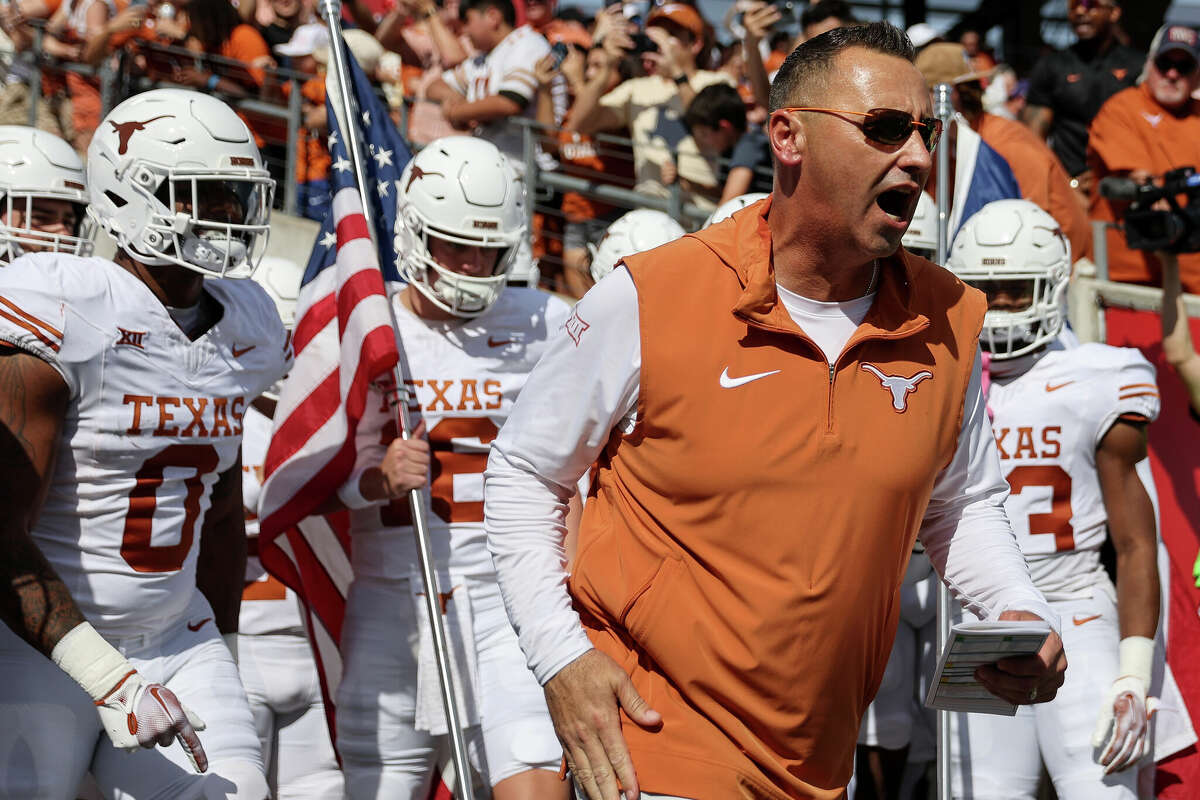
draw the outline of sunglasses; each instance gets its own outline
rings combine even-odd
[[[899,145],[908,140],[914,130],[919,132],[921,140],[928,151],[932,154],[936,148],[942,132],[942,121],[936,118],[926,117],[915,119],[910,113],[897,109],[875,108],[866,112],[810,107],[785,107],[777,110],[782,111],[798,111],[824,113],[836,115],[846,114],[864,117],[860,127],[869,140],[886,145]]]
[[[1172,69],[1177,70],[1181,76],[1188,76],[1197,70],[1197,62],[1190,57],[1170,54],[1165,54],[1158,57],[1154,60],[1154,64],[1157,70],[1165,75]]]

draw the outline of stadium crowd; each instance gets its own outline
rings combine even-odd
[[[924,21],[899,34],[856,17],[850,2],[734,0],[723,20],[708,19],[693,0],[618,3],[590,13],[556,0],[346,0],[343,38],[415,155],[397,174],[396,265],[407,285],[388,300],[418,379],[371,382],[350,476],[334,497],[353,545],[337,686],[309,652],[313,624],[293,593],[257,561],[258,504],[281,388],[298,326],[299,265],[266,256],[254,277],[263,291],[204,290],[194,274],[226,278],[246,267],[282,185],[294,181],[297,215],[329,221],[340,160],[325,101],[333,40],[313,0],[11,0],[0,5],[10,55],[0,105],[0,358],[16,389],[0,397],[0,452],[22,462],[21,480],[0,494],[47,554],[21,549],[46,587],[45,617],[3,597],[0,686],[78,696],[119,749],[181,741],[183,754],[129,782],[107,756],[77,748],[88,777],[62,797],[139,796],[170,784],[179,797],[439,797],[445,730],[411,549],[406,492],[428,487],[449,590],[439,599],[452,636],[475,644],[456,665],[477,784],[499,800],[568,796],[558,767],[574,775],[574,796],[610,800],[642,776],[685,789],[647,796],[675,800],[736,772],[748,797],[841,796],[902,799],[932,797],[936,723],[923,703],[934,667],[939,574],[966,606],[956,617],[1048,622],[1042,663],[989,671],[979,681],[1018,708],[1015,719],[961,714],[952,735],[955,798],[1035,797],[1045,769],[1060,799],[1153,797],[1154,762],[1193,748],[1197,739],[1173,677],[1164,677],[1154,507],[1138,473],[1159,407],[1154,369],[1137,351],[1078,344],[1064,320],[1072,274],[1163,288],[1163,348],[1200,416],[1200,368],[1181,295],[1200,291],[1200,248],[1131,247],[1119,225],[1165,172],[1200,165],[1200,33],[1163,24],[1145,52],[1130,45],[1120,0],[1065,0],[1074,43],[1043,52],[1026,74],[996,60],[980,30],[948,38]],[[762,337],[792,325],[828,371],[831,437],[838,353],[859,346],[859,325],[937,352],[907,379],[862,360],[855,397],[887,389],[896,415],[931,395],[956,427],[905,505],[900,568],[862,627],[900,625],[891,656],[864,632],[845,651],[874,683],[837,697],[861,712],[852,776],[771,750],[794,748],[826,758],[837,742],[805,739],[778,719],[793,740],[704,708],[720,669],[665,688],[642,635],[680,643],[642,604],[686,570],[634,535],[619,541],[612,520],[707,530],[709,511],[659,499],[655,482],[695,455],[635,451],[653,422],[677,426],[678,399],[646,374],[683,384],[708,351],[674,342],[667,323],[628,313],[673,305],[676,292],[641,252],[658,247],[738,268],[738,322]],[[208,399],[185,375],[145,394],[104,395],[131,437],[229,433],[201,454],[182,438],[138,470],[130,499],[150,486],[144,530],[126,520],[120,554],[136,574],[194,570],[201,593],[171,611],[188,633],[139,611],[134,625],[95,598],[69,600],[86,580],[69,574],[72,501],[61,463],[84,464],[78,429],[128,460],[104,425],[74,408],[105,382],[97,355],[63,338],[104,294],[104,320],[139,357],[160,323],[179,327],[167,359],[220,329],[235,358],[257,348],[262,362],[210,374],[205,355],[177,356],[244,407]],[[784,236],[779,208],[817,227],[846,209],[809,208],[802,192],[854,171],[887,150],[914,183],[889,184],[870,204],[903,229],[905,251],[932,260],[937,247],[935,146],[950,147],[948,269],[986,294],[987,309],[891,250],[864,259],[860,286],[817,281],[752,296],[781,259],[737,265],[757,236]],[[236,142],[235,169],[217,170],[229,193],[203,190],[206,152],[181,135],[190,166],[153,184],[136,169],[101,189],[95,163],[132,164],[145,126],[167,117],[205,141]],[[958,520],[1004,505],[1020,544],[995,556],[993,576],[949,555]],[[208,516],[227,520],[241,493],[250,543],[244,580],[215,577],[211,550],[188,554],[215,523],[197,523],[200,493]],[[914,274],[934,283],[952,321],[925,333],[871,311],[877,297],[921,318],[906,286]],[[95,289],[78,266],[37,252],[88,255],[94,222],[116,240],[120,291]],[[631,749],[571,738],[562,720],[601,694],[626,716],[605,721]],[[676,736],[694,717],[727,733],[718,746],[698,735],[676,773],[650,764],[656,726]],[[919,102],[857,109],[796,99],[848,97],[862,74],[862,97],[898,97],[879,75],[910,61]],[[870,154],[820,161],[795,142],[844,120],[860,126]],[[155,495],[181,467],[182,550],[151,543]],[[528,382],[537,397],[584,392],[597,399],[567,423],[519,396]],[[567,528],[609,535],[569,579],[560,566],[577,557]],[[22,152],[44,155],[55,187],[19,184]],[[948,83],[956,124],[943,131],[925,91]],[[208,665],[171,682],[163,641]],[[516,498],[555,536],[541,543],[521,538]],[[23,731],[38,719],[0,693],[0,719]],[[28,785],[0,777],[0,798],[53,783],[41,761]],[[423,419],[412,439],[396,435],[397,396]],[[713,662],[764,656],[733,634]],[[672,590],[699,607],[726,589],[679,584]],[[741,362],[739,378],[719,373],[723,390],[775,374]],[[201,720],[247,734],[209,749]],[[982,328],[980,356],[942,356]],[[977,452],[979,433],[997,445],[1003,476]],[[234,698],[200,700],[234,668]],[[549,173],[621,190],[557,189]],[[972,499],[951,522],[936,518],[953,493]],[[918,385],[953,362],[959,382]],[[758,630],[751,601],[728,624]],[[679,497],[719,491],[689,475]],[[67,300],[28,281],[44,268]],[[720,488],[730,506],[770,501]],[[210,760],[219,785],[188,782]],[[722,547],[696,561],[723,574]],[[288,105],[300,108],[297,139],[289,142]],[[716,279],[694,307],[731,289]],[[146,287],[166,310],[145,317]],[[1003,571],[1022,554],[1033,576]],[[761,464],[737,464],[751,487]],[[261,323],[272,300],[283,325]]]
[[[678,202],[708,211],[740,194],[770,191],[771,161],[765,131],[768,82],[792,47],[830,28],[858,22],[843,0],[781,5],[738,0],[721,21],[708,21],[693,2],[615,5],[591,14],[553,0],[491,4],[425,0],[353,0],[344,11],[352,50],[385,96],[408,139],[418,147],[440,136],[462,131],[484,137],[523,164],[522,131],[508,118],[523,116],[538,125],[538,167],[664,199],[677,187]],[[1053,215],[1067,233],[1075,259],[1092,257],[1091,220],[1113,222],[1124,209],[1099,195],[1099,181],[1110,174],[1149,175],[1196,162],[1189,95],[1195,47],[1156,40],[1149,56],[1128,46],[1119,1],[1070,2],[1065,9],[1078,41],[1063,51],[1048,49],[1027,75],[996,62],[977,31],[967,30],[951,43],[925,22],[908,30],[929,83],[954,83],[955,109],[1010,166],[1023,196]],[[294,167],[299,213],[320,221],[328,212],[329,185],[323,81],[328,61],[328,34],[311,0],[197,0],[150,3],[115,0],[16,0],[0,9],[0,23],[16,54],[37,47],[37,62],[13,58],[0,107],[0,123],[28,122],[31,63],[40,67],[37,126],[69,140],[82,156],[102,114],[101,86],[95,68],[107,62],[121,66],[119,89],[170,84],[285,105],[295,83],[302,96],[302,121]],[[533,245],[544,286],[577,298],[587,289],[590,254],[622,209],[587,194],[537,187]],[[1152,135],[1172,142],[1166,150],[1126,138],[1116,106],[1100,116],[1092,139],[1087,134],[1107,99],[1123,90],[1145,84],[1156,96],[1143,100],[1124,94],[1126,114],[1166,112],[1164,126]],[[1163,272],[1155,256],[1132,253],[1114,228],[1105,242],[1110,278],[1159,286]],[[243,112],[278,179],[282,179],[287,135],[284,116]],[[1188,257],[1180,265],[1185,290],[1200,288],[1200,265]],[[492,79],[486,92],[462,80]],[[1159,60],[1159,50],[1182,54]]]

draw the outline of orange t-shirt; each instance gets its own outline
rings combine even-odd
[[[1089,132],[1087,159],[1098,183],[1104,177],[1140,169],[1157,176],[1170,169],[1186,166],[1200,167],[1200,102],[1193,101],[1184,115],[1177,115],[1160,106],[1143,83],[1119,92],[1107,100],[1093,120]],[[1162,279],[1161,264],[1152,253],[1129,249],[1121,232],[1110,228],[1107,234],[1109,278],[1115,281],[1159,285]],[[1179,255],[1180,272],[1184,290],[1190,293],[1200,293],[1200,253]],[[1124,210],[1125,203],[1112,203],[1097,193],[1092,196],[1090,214],[1092,219],[1112,222],[1119,219]]]
[[[244,80],[242,76],[232,73],[226,68],[225,75],[246,85],[246,88],[257,88],[262,86],[265,76],[265,70],[261,67],[250,66],[253,62],[265,56],[270,56],[270,49],[262,35],[252,25],[240,24],[234,28],[229,37],[220,47],[219,56],[244,62],[249,81]]]
[[[572,131],[560,130],[558,134],[561,169],[567,175],[619,185],[627,188],[633,186],[633,153],[628,146],[607,141],[596,141],[592,137]],[[612,205],[578,192],[565,192],[562,199],[562,211],[567,221],[572,223],[593,219],[608,213],[613,209]]]
[[[622,715],[622,730],[642,790],[696,798],[840,799],[851,774],[860,719],[883,677],[897,625],[900,584],[937,477],[956,452],[968,385],[986,305],[983,295],[929,262],[901,251],[883,262],[876,301],[831,371],[824,357],[778,301],[765,200],[716,225],[625,261],[637,290],[642,362],[636,428],[625,436],[616,430],[599,458],[568,586],[592,644],[624,667],[642,698],[663,716],[662,726],[648,731]],[[868,364],[892,375],[930,374],[900,412]],[[719,390],[717,377],[770,374],[747,390]]]
[[[1090,223],[1069,183],[1069,178],[1057,157],[1040,138],[1023,124],[984,112],[975,127],[984,141],[1001,155],[1008,162],[1016,179],[1023,198],[1034,203],[1051,215],[1058,222],[1071,245],[1072,261],[1092,255],[1092,240]]]
[[[301,128],[300,133],[301,141],[297,150],[296,179],[300,183],[327,179],[331,160],[326,144],[326,137],[322,132]],[[302,85],[301,94],[305,101],[315,104],[324,104],[326,97],[325,75],[319,75],[308,80]]]

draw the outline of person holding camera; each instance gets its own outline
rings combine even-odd
[[[1200,167],[1200,104],[1191,96],[1200,86],[1200,34],[1188,27],[1173,25],[1161,28],[1154,38],[1142,83],[1113,95],[1101,108],[1090,127],[1087,160],[1098,182],[1107,177],[1128,177],[1141,184],[1169,170],[1187,166]],[[1162,284],[1162,262],[1152,251],[1131,249],[1121,231],[1111,228],[1107,231],[1108,276],[1111,280],[1150,285]],[[1113,223],[1122,222],[1128,210],[1128,202],[1107,198],[1097,191],[1091,198],[1089,214],[1092,219]],[[1179,257],[1179,270],[1185,292],[1200,293],[1200,255],[1184,254]]]
[[[681,118],[698,91],[719,81],[734,85],[731,77],[724,73],[698,69],[696,61],[704,47],[705,23],[697,10],[680,2],[656,6],[648,16],[644,35],[631,37],[620,29],[606,33],[606,37],[618,37],[604,49],[608,61],[579,92],[571,113],[573,129],[584,134],[628,128],[633,138],[635,191],[662,197],[667,196],[667,186],[676,176],[683,185],[716,189],[719,180],[708,160],[701,155]],[[620,60],[615,54],[623,50],[644,50],[644,59],[652,74],[629,80],[604,93]],[[705,202],[714,209],[715,202],[685,191],[685,199]]]

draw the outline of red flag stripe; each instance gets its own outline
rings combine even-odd
[[[331,292],[313,304],[300,319],[296,326],[293,341],[297,359],[309,342],[321,332],[335,317],[337,310],[336,296]]]

